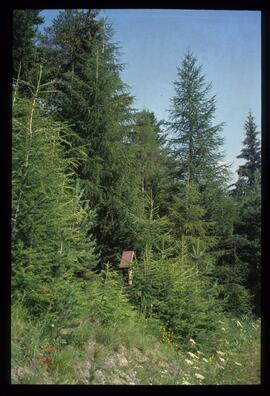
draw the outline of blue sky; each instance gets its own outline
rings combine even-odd
[[[232,168],[234,172],[243,161],[235,158],[240,152],[244,135],[243,125],[249,110],[252,109],[259,131],[261,126],[261,18],[260,11],[183,10],[135,9],[107,9],[101,11],[101,16],[107,16],[113,27],[114,33],[113,41],[118,42],[121,47],[120,62],[125,64],[125,68],[122,74],[123,81],[129,85],[131,94],[135,96],[135,108],[140,109],[146,108],[153,111],[158,119],[168,119],[168,110],[170,106],[170,100],[174,95],[173,82],[176,78],[177,68],[181,63],[182,58],[189,48],[196,56],[204,74],[207,82],[212,82],[212,95],[216,95],[216,103],[217,107],[215,123],[224,122],[223,135],[225,139],[224,149],[227,161],[233,162]],[[58,12],[57,10],[48,10],[41,13],[45,18],[45,24],[49,25]]]

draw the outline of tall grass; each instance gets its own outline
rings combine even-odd
[[[198,346],[194,340],[190,339],[184,350],[172,340],[166,329],[161,327],[159,322],[151,319],[147,320],[140,315],[121,322],[104,324],[90,320],[79,323],[70,323],[70,327],[55,331],[54,326],[48,332],[49,324],[46,317],[42,320],[33,319],[29,314],[21,302],[13,303],[12,312],[12,383],[37,384],[171,384],[179,385],[187,384],[256,384],[260,382],[260,322],[250,318],[236,319],[229,317],[224,317],[218,324],[219,336],[216,340],[216,349],[209,349],[206,343],[205,349]]]

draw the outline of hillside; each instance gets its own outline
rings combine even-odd
[[[44,323],[38,326],[22,317],[22,310],[17,307],[13,312],[13,338],[12,357],[13,361],[12,376],[12,383],[39,384],[104,384],[127,385],[171,385],[212,384],[260,384],[260,322],[247,320],[242,322],[229,319],[220,324],[220,337],[217,341],[217,349],[210,353],[200,351],[191,339],[188,351],[183,351],[173,343],[166,332],[162,332],[156,323],[149,323],[143,319],[141,323],[130,321],[120,327],[105,327],[93,326],[89,323],[67,329],[62,329],[60,338],[55,339],[44,333]],[[78,340],[83,334],[87,341],[79,345]],[[65,338],[73,332],[73,338]]]

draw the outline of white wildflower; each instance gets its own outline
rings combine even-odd
[[[220,369],[224,369],[224,367],[222,365],[218,364],[217,365]]]
[[[241,325],[240,321],[237,320],[236,323],[238,327],[243,328],[242,323]]]
[[[183,380],[182,384],[185,385],[190,385],[190,383],[188,381],[184,380]]]
[[[242,366],[242,364],[238,362],[234,362],[236,365],[241,366]]]
[[[225,362],[225,359],[221,357],[219,357],[219,359],[221,362]]]
[[[54,327],[54,324],[51,324],[51,327]]]
[[[193,344],[195,345],[197,343],[191,338],[188,340]]]
[[[190,352],[187,352],[190,356],[194,358],[199,359],[198,356],[197,357],[194,353]]]
[[[206,378],[202,375],[198,373],[195,373],[195,377],[198,379],[202,379],[202,380]]]
[[[190,365],[193,365],[193,362],[188,359],[184,359],[186,360],[184,361]]]
[[[216,351],[216,353],[222,356],[226,355],[225,354],[224,352],[220,351]]]

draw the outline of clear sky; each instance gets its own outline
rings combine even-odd
[[[225,140],[224,148],[227,161],[233,162],[232,168],[234,172],[243,161],[235,158],[240,152],[244,135],[243,125],[249,110],[253,112],[259,131],[261,126],[261,16],[259,11],[184,10],[148,9],[107,9],[101,11],[101,16],[107,16],[113,27],[114,33],[113,41],[118,42],[121,47],[120,62],[125,64],[125,69],[122,73],[122,80],[129,85],[131,94],[135,96],[135,108],[140,109],[145,108],[153,111],[158,119],[168,119],[168,110],[170,106],[170,100],[174,95],[173,82],[176,78],[177,68],[181,63],[182,58],[189,48],[196,56],[204,74],[207,82],[212,82],[212,95],[216,95],[216,122],[225,122],[223,133]],[[45,24],[49,25],[58,12],[57,10],[48,10],[41,13],[45,18]]]

